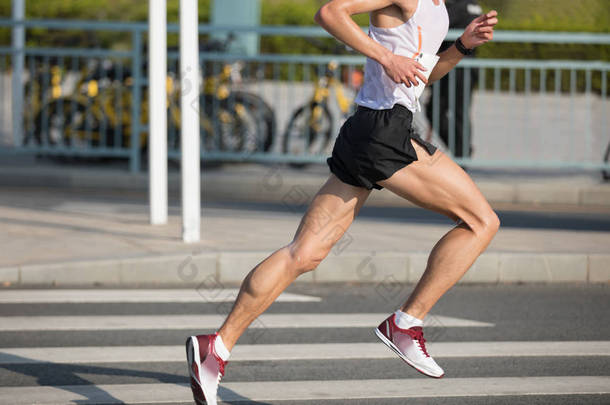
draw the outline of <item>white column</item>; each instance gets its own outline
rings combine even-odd
[[[12,45],[13,49],[12,60],[13,67],[12,72],[12,115],[13,137],[14,147],[18,147],[22,144],[23,136],[23,102],[24,98],[23,79],[24,63],[25,27],[22,25],[12,27]],[[25,14],[25,0],[13,0],[12,5],[12,20],[24,20]]]
[[[149,58],[148,64],[149,70],[149,185],[150,223],[154,225],[167,223],[168,200],[167,167],[167,104],[166,81],[167,70],[166,21],[166,0],[149,0],[149,36],[148,40]]]
[[[181,164],[182,206],[182,234],[184,242],[196,242],[200,240],[200,154],[199,101],[199,72],[198,49],[198,19],[197,0],[180,0],[180,60],[181,82]]]

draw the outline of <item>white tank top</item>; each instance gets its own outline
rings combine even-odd
[[[380,28],[369,24],[369,36],[395,54],[414,58],[421,53],[435,55],[448,32],[449,20],[446,8],[443,0],[439,0],[439,6],[435,5],[433,0],[419,0],[416,11],[410,19],[397,27],[387,28]],[[377,62],[367,57],[365,68],[364,82],[355,100],[356,104],[375,109],[390,109],[396,104],[402,105],[414,112],[421,110],[418,99],[415,95],[413,86],[409,88],[405,84],[394,82],[385,72],[384,68]]]

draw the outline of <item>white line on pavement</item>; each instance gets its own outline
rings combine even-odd
[[[154,352],[154,362],[180,362],[185,360],[184,345],[178,346],[124,346],[21,348],[0,348],[0,364],[65,363],[63,364],[149,362]],[[463,357],[501,357],[610,356],[610,341],[531,341],[517,342],[509,341],[505,342],[433,342],[428,344],[429,352],[436,358]],[[326,343],[322,344],[282,344],[238,345],[232,350],[231,361],[325,360],[368,359],[395,358],[396,354],[380,343]]]
[[[236,299],[239,289],[199,289],[193,288],[191,289],[62,289],[50,290],[46,289],[10,290],[0,291],[0,303],[112,303],[183,303],[192,302],[196,303],[217,302],[231,302]],[[282,302],[318,302],[322,299],[318,297],[284,292],[275,301]]]
[[[142,315],[128,316],[124,315],[110,316],[10,316],[0,317],[0,331],[91,330],[132,330],[155,329],[216,329],[224,322],[225,315],[216,315]],[[255,320],[249,327],[258,329],[265,328],[340,328],[375,327],[386,318],[389,314],[377,313],[335,313],[331,314],[309,313],[297,314],[264,314]],[[495,324],[458,318],[435,315],[427,315],[424,324],[429,327],[491,327]]]
[[[255,401],[355,399],[388,398],[457,397],[488,396],[601,394],[610,393],[610,376],[570,376],[568,377],[509,377],[487,378],[449,378],[441,380],[426,379],[346,380],[254,382],[221,383],[218,396],[224,401],[250,400]],[[0,388],[0,402],[14,405],[35,404],[43,405],[72,403],[87,404],[99,403],[112,404],[164,403],[191,402],[193,397],[187,384],[117,384],[115,385],[91,385],[6,387]]]

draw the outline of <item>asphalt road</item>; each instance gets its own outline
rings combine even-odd
[[[441,299],[427,320],[426,336],[429,350],[447,373],[442,380],[428,379],[410,368],[377,341],[371,326],[354,323],[352,319],[365,318],[365,314],[386,314],[397,308],[413,286],[376,284],[294,285],[287,290],[297,297],[274,303],[264,315],[287,317],[286,326],[277,327],[264,317],[239,340],[221,384],[221,397],[242,400],[233,403],[280,404],[284,405],[309,404],[603,404],[610,403],[610,289],[604,285],[533,285],[457,286]],[[190,321],[173,329],[161,327],[163,320],[183,315],[218,315],[220,319],[230,309],[232,294],[220,302],[210,302],[203,290],[190,303],[159,299],[163,289],[152,292],[152,298],[140,300],[129,289],[97,303],[91,289],[78,292],[79,302],[66,302],[66,291],[58,289],[50,300],[45,289],[11,298],[6,293],[15,289],[0,291],[0,404],[69,403],[190,403],[182,344],[188,335],[213,331]],[[139,323],[148,316],[160,319],[159,327],[140,329]],[[339,313],[337,326],[315,327],[317,322]],[[248,357],[242,350],[265,350],[260,357]],[[300,390],[305,390],[301,400],[284,400]],[[75,326],[75,317],[85,317],[84,325]],[[58,319],[48,327],[47,319]]]

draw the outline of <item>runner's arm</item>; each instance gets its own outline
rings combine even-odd
[[[460,38],[465,47],[471,49],[475,48],[493,39],[493,30],[498,21],[496,11],[492,10],[487,13],[480,16],[473,20],[466,28]],[[444,76],[457,65],[464,55],[457,50],[455,43],[443,52],[439,54],[440,58],[429,76],[428,84],[438,80]]]
[[[412,2],[405,0],[331,0],[320,8],[314,18],[317,23],[336,38],[362,54],[380,63],[390,78],[398,83],[402,82],[409,87],[413,85],[418,85],[417,79],[426,82],[425,76],[419,71],[426,71],[424,67],[413,59],[394,54],[364,33],[351,17],[352,15],[374,11],[390,6],[395,5],[403,9]]]

